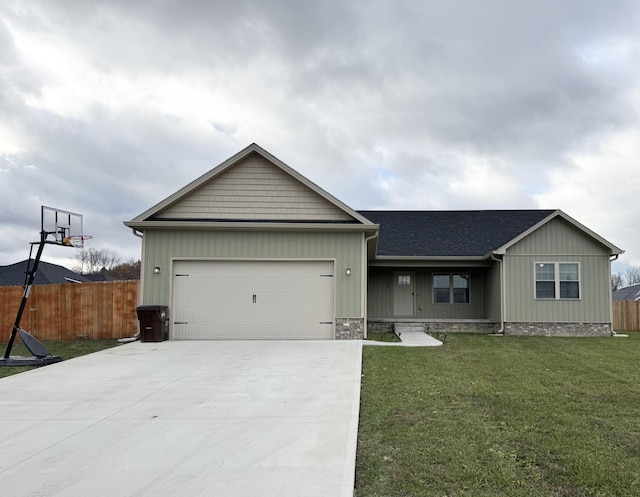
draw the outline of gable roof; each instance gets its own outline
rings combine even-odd
[[[504,254],[508,248],[515,244],[539,228],[553,219],[560,218],[567,222],[609,249],[611,255],[619,255],[625,252],[624,251],[577,221],[562,211],[560,210],[555,210],[549,216],[542,220],[497,249],[493,251],[497,254]]]
[[[612,292],[613,300],[626,300],[635,301],[640,300],[640,284],[636,284],[638,285],[634,285],[622,288]]]
[[[86,277],[59,265],[50,263],[40,260],[34,280],[34,285],[71,283],[88,281]],[[0,266],[0,286],[23,286],[25,283],[28,261],[28,259],[20,262],[5,266]]]
[[[483,211],[359,211],[359,213],[380,226],[378,249],[378,256],[423,257],[482,257],[504,245],[555,212],[551,210],[485,210]]]
[[[480,210],[476,211],[358,211],[364,216],[380,226],[377,254],[383,257],[458,257],[487,258],[491,253],[504,254],[507,249],[554,218],[560,217],[575,226],[607,247],[612,254],[621,254],[623,251],[576,221],[560,210]]]
[[[164,223],[168,226],[208,223],[258,222],[263,223],[343,223],[364,225],[374,228],[371,222],[256,144],[253,143],[224,162],[125,224],[133,228],[142,228]],[[256,183],[251,185],[244,183],[241,175],[232,176],[233,169],[243,169],[257,178]],[[246,165],[253,159],[254,165]],[[300,213],[308,209],[306,214]]]

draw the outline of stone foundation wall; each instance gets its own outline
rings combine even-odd
[[[486,334],[495,333],[500,329],[500,323],[487,322],[439,321],[412,321],[414,323],[423,325],[428,333],[482,333]],[[367,329],[370,331],[383,331],[390,332],[394,330],[394,323],[385,321],[368,321]]]
[[[546,336],[569,337],[581,337],[612,336],[612,327],[610,323],[556,323],[558,322],[546,323],[518,322],[505,323],[505,335],[528,336]]]
[[[368,321],[367,326],[367,331],[382,332],[393,332],[394,328],[394,323],[390,322]]]
[[[432,322],[430,323],[426,323],[426,328],[429,333],[480,333],[485,334],[496,333],[500,328],[500,323],[484,323],[462,322]]]
[[[336,318],[335,335],[335,339],[364,339],[364,318]]]

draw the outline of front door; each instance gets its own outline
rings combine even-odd
[[[394,272],[393,297],[393,304],[394,316],[401,317],[413,317],[415,314],[415,272]]]

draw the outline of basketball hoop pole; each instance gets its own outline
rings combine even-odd
[[[17,333],[20,328],[20,323],[35,277],[36,273],[44,247],[46,243],[47,232],[42,231],[38,249],[33,265],[27,274],[27,279],[25,283],[23,296],[14,325],[13,326],[10,339],[8,343],[4,358],[9,359],[10,355],[15,339]]]
[[[52,355],[46,347],[28,332],[20,327],[21,320],[33,285],[45,244],[82,247],[85,240],[92,237],[83,234],[82,225],[82,215],[45,206],[41,206],[41,221],[40,242],[32,242],[27,266],[23,297],[10,336],[4,358],[0,358],[0,367],[9,366],[43,366],[63,361],[61,357]],[[10,356],[17,334],[20,336],[22,343],[33,357]],[[38,244],[36,256],[31,265],[33,249]],[[53,235],[53,240],[48,240],[49,235]]]

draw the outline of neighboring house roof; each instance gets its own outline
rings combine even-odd
[[[628,300],[633,301],[640,300],[640,284],[636,284],[638,285],[634,285],[622,288],[612,292],[613,300]]]
[[[76,273],[60,265],[50,263],[40,260],[34,280],[34,285],[71,283],[88,281],[84,276]],[[0,266],[0,286],[23,286],[25,282],[28,263],[28,259],[14,264],[5,266]]]
[[[583,231],[607,247],[613,255],[624,252],[559,210],[481,210],[479,211],[358,211],[362,215],[380,226],[377,254],[383,257],[486,257],[492,253],[503,254],[506,249],[552,219],[560,217]]]

